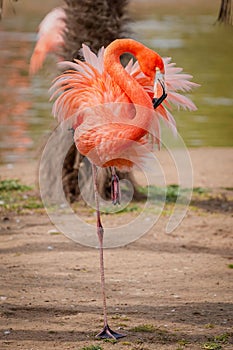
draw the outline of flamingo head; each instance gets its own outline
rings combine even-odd
[[[158,71],[160,71],[163,75],[165,72],[164,63],[162,57],[151,49],[146,48],[146,50],[141,50],[140,54],[138,55],[137,56],[141,69],[146,76],[153,82]]]
[[[155,52],[147,48],[144,53],[143,49],[137,57],[140,65],[140,67],[143,72],[148,78],[153,86],[154,95],[152,101],[154,108],[157,108],[164,100],[167,96],[165,89],[165,80],[164,78],[165,74],[165,70],[164,63],[162,57]]]

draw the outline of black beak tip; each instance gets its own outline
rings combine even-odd
[[[153,97],[152,102],[154,109],[157,107],[158,107],[158,98],[154,98]]]
[[[167,97],[167,93],[163,92],[162,96],[158,98],[154,98],[152,99],[152,103],[155,110],[166,98]]]

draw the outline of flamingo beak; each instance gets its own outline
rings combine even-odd
[[[163,72],[162,74],[160,70],[157,66],[154,82],[154,96],[152,100],[153,106],[155,110],[163,101],[164,101],[167,96],[167,94],[165,90],[165,85],[164,76]]]

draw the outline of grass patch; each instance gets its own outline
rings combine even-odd
[[[117,315],[113,315],[112,318],[113,319],[123,321],[129,321],[130,319],[130,318],[124,315],[120,315],[116,314]]]
[[[21,183],[18,179],[8,179],[0,181],[0,212],[9,211],[13,211],[19,214],[23,214],[29,211],[35,211],[40,212],[42,208],[44,208],[43,204],[39,195],[32,187]],[[185,199],[188,189],[181,189],[178,185],[174,184],[166,187],[148,186],[150,187],[139,187],[139,191],[142,193],[155,203],[159,201],[165,201],[166,206],[163,211],[163,215],[170,215],[174,204],[179,196],[179,202],[182,203],[182,198]],[[138,213],[143,209],[142,203],[137,203],[133,201],[123,208],[113,212],[108,207],[104,209],[104,215],[119,214],[117,215],[123,214]],[[94,220],[93,214],[95,210],[85,205],[81,202],[77,202],[71,205],[74,210],[79,212],[79,215],[90,218],[90,220]],[[201,187],[197,187],[192,190],[195,198],[203,197],[207,193],[207,189]]]
[[[194,187],[193,190],[194,193],[200,194],[204,194],[209,192],[209,190],[205,188],[199,187]]]
[[[121,345],[128,346],[132,345],[131,344],[131,342],[127,341],[123,341],[122,340]]]
[[[229,333],[225,333],[221,334],[217,336],[215,336],[214,340],[217,342],[226,343],[228,342],[230,335]]]
[[[223,347],[219,344],[215,342],[207,342],[202,345],[202,349],[211,350],[221,350],[222,348]]]
[[[61,235],[61,232],[54,230],[55,231],[50,231],[49,234],[53,236],[56,235]]]
[[[177,200],[178,196],[182,198],[186,196],[187,192],[191,192],[191,189],[179,188],[181,187],[176,184],[171,184],[164,188],[155,186],[139,187],[139,191],[145,195],[147,196],[149,193],[149,197],[150,199],[159,200],[164,200],[166,197],[166,202],[167,204],[171,203],[175,203]],[[197,195],[200,195],[208,193],[208,190],[204,188],[200,187],[196,187],[192,189],[193,193]]]
[[[228,268],[233,269],[233,264],[228,264]]]
[[[209,324],[205,324],[205,328],[208,329],[212,329],[216,326],[214,324],[208,323]]]
[[[128,204],[126,207],[125,207],[121,209],[117,210],[114,213],[112,210],[113,204],[110,208],[108,207],[101,208],[101,209],[105,215],[114,214],[118,214],[127,213],[136,212],[140,210],[141,208],[137,205],[133,203]]]
[[[231,335],[230,333],[224,333],[214,337],[212,341],[209,341],[205,343],[202,345],[202,349],[213,350],[221,350],[222,348],[222,344],[227,344]]]
[[[23,213],[24,211],[41,209],[43,206],[42,202],[39,196],[33,191],[33,187],[22,184],[18,179],[10,179],[6,180],[0,180],[0,212],[9,211],[14,211],[18,213]]]
[[[149,324],[142,324],[144,325],[140,325],[135,327],[130,330],[134,332],[139,332],[152,333],[156,331],[155,327],[153,325]]]
[[[27,191],[32,190],[32,187],[25,185],[21,184],[19,181],[19,179],[7,179],[5,180],[1,180],[0,183],[0,192],[18,191],[24,192]]]
[[[233,191],[233,187],[224,187],[224,189],[229,191]]]
[[[185,339],[181,339],[179,340],[178,340],[177,344],[178,342],[179,346],[184,347],[189,344],[191,343],[187,340]]]
[[[15,212],[23,214],[23,213],[28,211],[29,210],[34,210],[41,209],[43,208],[43,204],[38,196],[37,196],[33,194],[29,194],[26,196],[22,196],[22,194],[20,194],[12,192],[11,195],[7,194],[0,195],[1,207],[1,211],[4,211],[4,209],[8,211],[15,211]]]
[[[140,209],[138,205],[132,204],[133,205],[129,205],[121,210],[115,213],[126,213],[135,212],[139,210]]]

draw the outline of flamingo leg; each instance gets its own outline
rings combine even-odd
[[[121,197],[119,183],[119,179],[116,173],[115,167],[111,167],[112,176],[111,183],[111,195],[113,205],[120,204]]]
[[[94,187],[94,192],[96,205],[97,227],[97,232],[99,243],[99,247],[100,269],[101,284],[103,303],[104,325],[103,330],[95,336],[98,338],[102,338],[103,339],[108,338],[117,339],[125,336],[125,335],[115,332],[108,327],[107,314],[106,297],[105,290],[105,286],[104,265],[103,246],[103,242],[104,230],[101,221],[99,203],[98,193],[97,182],[97,170],[96,166],[92,164],[93,181]]]

